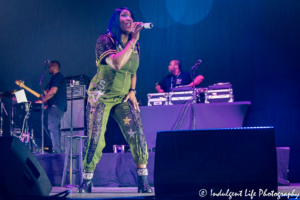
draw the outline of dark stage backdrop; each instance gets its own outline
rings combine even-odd
[[[0,91],[4,91],[17,88],[13,81],[20,79],[24,80],[25,84],[36,91],[40,90],[39,81],[44,65],[44,61],[48,59],[60,61],[62,66],[61,71],[66,76],[85,74],[91,78],[96,73],[95,60],[95,44],[98,36],[106,31],[109,20],[115,8],[126,6],[132,9],[138,21],[154,23],[154,28],[150,30],[143,30],[140,35],[141,55],[140,66],[138,70],[137,97],[145,106],[147,102],[147,93],[155,93],[155,83],[168,74],[167,67],[172,59],[180,59],[186,72],[199,59],[203,60],[199,73],[205,77],[202,87],[219,82],[229,82],[233,84],[235,101],[252,101],[247,126],[275,126],[277,146],[291,146],[289,181],[293,182],[300,181],[300,169],[299,92],[300,19],[300,0],[227,0],[143,0],[139,1],[125,0],[106,1],[102,0],[0,0]],[[9,122],[5,116],[5,134],[8,134]],[[45,86],[49,80],[50,76],[47,72],[45,79]],[[34,101],[35,97],[27,93],[29,100]],[[9,107],[9,100],[4,100],[5,106]],[[38,117],[35,122],[40,123]]]

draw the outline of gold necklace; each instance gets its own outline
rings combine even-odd
[[[171,78],[171,89],[173,86],[173,75]],[[176,76],[176,80],[178,77],[181,73],[181,72],[177,75]]]

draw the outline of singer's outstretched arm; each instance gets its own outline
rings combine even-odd
[[[139,32],[144,28],[142,27],[136,27],[141,24],[143,23],[139,22],[135,22],[131,24],[133,25],[132,26],[131,39],[127,44],[123,50],[116,54],[113,54],[106,58],[105,60],[107,64],[111,67],[116,70],[119,70],[126,64],[130,57],[131,53],[132,53],[137,41],[138,41],[139,37]]]

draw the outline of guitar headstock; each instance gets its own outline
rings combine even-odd
[[[20,80],[16,80],[15,83],[19,86],[23,88],[25,85],[24,86],[24,81]]]

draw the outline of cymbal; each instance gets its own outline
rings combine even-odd
[[[0,92],[0,99],[3,98],[9,98],[13,97],[15,92],[17,91],[15,90],[8,90],[10,91]]]

